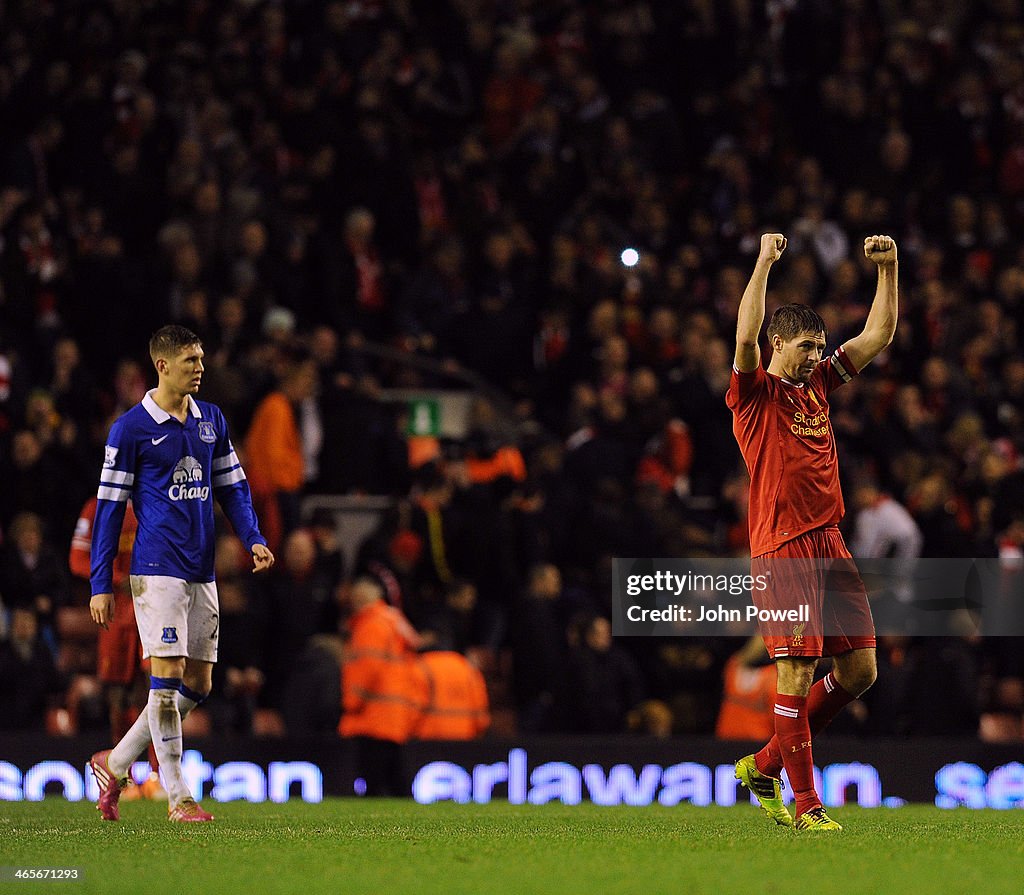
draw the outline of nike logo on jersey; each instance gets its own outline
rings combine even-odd
[[[158,445],[162,442],[168,437],[169,437],[169,433],[159,438],[152,438],[151,441],[154,446]]]

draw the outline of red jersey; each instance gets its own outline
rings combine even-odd
[[[91,550],[93,530],[98,499],[94,496],[83,507],[76,525],[70,548],[69,563],[72,574],[89,581],[91,570]],[[131,503],[128,502],[121,530],[118,553],[113,564],[113,579],[115,587],[120,589],[128,583],[132,552],[137,529],[137,521]]]
[[[138,675],[141,667],[148,669],[148,665],[142,665],[142,651],[137,628],[132,597],[128,586],[132,552],[137,529],[137,520],[129,500],[126,510],[121,531],[118,552],[113,565],[113,587],[116,595],[113,614],[109,627],[98,629],[97,650],[97,673],[101,682],[126,687],[131,685]],[[71,543],[69,562],[72,573],[77,577],[89,581],[91,572],[91,550],[97,500],[94,496],[82,508]]]
[[[789,382],[760,368],[750,372],[733,371],[725,400],[733,415],[733,430],[750,475],[749,527],[751,555],[755,557],[777,549],[782,544],[810,530],[838,523],[845,511],[840,485],[837,453],[829,415],[828,394],[858,373],[842,347],[817,366],[806,384]]]

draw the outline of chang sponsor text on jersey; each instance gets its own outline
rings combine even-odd
[[[179,460],[172,473],[172,483],[167,493],[171,500],[189,500],[193,499],[206,500],[209,496],[209,486],[202,485],[203,479],[203,467],[193,456],[187,456]]]

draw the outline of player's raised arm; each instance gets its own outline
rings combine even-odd
[[[760,252],[753,272],[741,300],[738,315],[734,364],[740,372],[753,372],[761,361],[758,340],[765,313],[765,301],[768,274],[772,264],[781,256],[787,246],[787,240],[781,233],[768,233],[761,236]]]
[[[878,277],[875,296],[862,332],[845,343],[844,348],[847,355],[858,371],[862,369],[891,343],[896,329],[898,317],[898,264],[896,243],[890,236],[876,234],[865,239],[864,250],[866,257],[877,265]]]

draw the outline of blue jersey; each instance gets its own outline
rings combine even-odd
[[[112,570],[127,500],[131,497],[139,525],[131,562],[131,574],[171,576],[190,582],[213,582],[215,534],[213,498],[215,494],[236,533],[250,550],[255,543],[267,544],[259,530],[246,478],[231,442],[222,412],[215,405],[188,397],[189,410],[184,424],[160,408],[149,392],[141,403],[123,414],[110,429],[98,491],[91,559],[91,593],[112,593]]]

